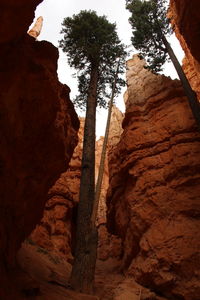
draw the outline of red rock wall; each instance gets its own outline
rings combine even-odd
[[[49,191],[48,196],[48,200],[46,204],[42,219],[33,232],[30,237],[31,240],[39,246],[48,250],[64,257],[67,261],[72,262],[72,247],[75,230],[75,213],[77,204],[79,200],[80,177],[81,169],[82,148],[84,124],[84,118],[80,118],[80,127],[78,135],[79,141],[75,149],[67,171],[62,173],[60,177]]]
[[[108,209],[108,227],[110,232],[121,237],[123,241],[123,267],[127,274],[132,276],[141,284],[170,299],[198,300],[200,288],[198,274],[200,258],[199,253],[200,240],[199,223],[200,209],[199,205],[200,185],[200,135],[197,131],[192,115],[181,86],[178,80],[173,80],[161,75],[155,75],[143,68],[144,62],[136,57],[128,62],[127,81],[128,87],[125,118],[123,122],[124,130],[119,143],[112,151],[109,162],[110,182],[107,199]]]
[[[0,36],[1,45],[0,50],[0,92],[1,96],[0,111],[0,214],[0,269],[8,269],[15,264],[15,254],[21,243],[31,232],[41,217],[48,191],[55,181],[66,168],[77,141],[77,133],[79,122],[72,104],[69,99],[69,88],[59,83],[57,77],[57,68],[58,50],[48,42],[37,42],[26,34],[29,25],[32,21],[35,7],[40,1],[14,1],[2,0],[0,6],[0,13],[3,32]],[[6,298],[0,294],[1,300]],[[6,277],[0,275],[1,280]],[[1,287],[5,284],[1,282]]]

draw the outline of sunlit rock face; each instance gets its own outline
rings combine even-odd
[[[14,285],[4,272],[10,270],[15,264],[15,255],[23,240],[29,235],[41,218],[49,189],[67,167],[77,141],[77,134],[79,122],[69,97],[70,90],[67,86],[60,84],[57,78],[57,68],[58,50],[48,42],[37,42],[26,33],[28,27],[32,21],[36,6],[41,1],[16,1],[2,0],[0,6],[1,18],[3,33],[1,32],[0,40],[1,44],[0,51],[1,56],[0,67],[0,91],[1,95],[0,112],[0,195],[0,238],[0,276],[1,280],[0,289],[0,299],[17,299],[16,295],[12,296],[8,284]]]
[[[122,127],[123,113],[113,104],[112,110],[107,148],[107,152],[104,167],[104,172],[99,202],[97,218],[98,234],[99,234],[98,243],[98,259],[105,261],[111,258],[119,259],[121,256],[122,247],[121,249],[121,239],[118,237],[108,233],[106,225],[107,223],[107,217],[106,215],[107,211],[106,200],[106,196],[109,184],[109,180],[108,159],[111,152],[112,154],[112,150],[119,141],[121,135],[123,131]],[[98,175],[100,163],[102,149],[104,140],[104,137],[101,137],[96,143],[95,163],[95,167],[96,181]]]
[[[107,150],[105,162],[104,167],[104,172],[99,203],[99,206],[97,218],[97,224],[106,224],[106,209],[107,211],[106,203],[105,198],[106,200],[106,195],[109,184],[108,158],[110,152],[112,152],[112,148],[119,142],[121,134],[122,134],[123,130],[122,128],[123,114],[115,105],[113,105],[109,130],[109,136],[107,146]],[[97,181],[97,179],[99,170],[101,155],[104,139],[103,135],[98,141],[96,141],[95,163],[95,175]]]
[[[35,23],[32,28],[28,31],[28,34],[33,37],[36,38],[40,35],[42,29],[43,23],[43,17],[41,16],[39,17],[38,17]]]
[[[183,67],[184,71],[190,82],[192,87],[197,94],[199,100],[200,102],[200,50],[199,52],[200,46],[200,17],[199,19],[200,11],[200,2],[197,0],[190,1],[188,0],[170,0],[170,9],[168,15],[175,30],[175,33],[184,51],[186,56],[183,62]]]
[[[123,258],[123,267],[127,274],[132,276],[141,284],[170,299],[199,299],[200,288],[198,274],[200,258],[198,249],[200,245],[199,221],[200,209],[199,205],[200,185],[200,135],[197,130],[194,120],[182,88],[180,82],[161,75],[156,75],[143,68],[144,62],[136,56],[127,63],[127,75],[128,89],[126,93],[126,111],[123,123],[123,132],[120,140],[110,155],[109,162],[110,183],[107,197],[108,213],[108,228],[110,233],[116,234],[122,238]]]
[[[112,111],[111,120],[109,132],[109,140],[108,144],[109,146],[109,150],[113,148],[111,147],[114,146],[119,142],[122,132],[123,132],[122,123],[124,116],[124,114],[114,105],[113,104]]]

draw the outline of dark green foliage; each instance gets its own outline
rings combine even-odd
[[[154,71],[154,72],[158,72],[162,70],[162,65],[169,59],[168,54],[166,48],[163,43],[162,35],[167,35],[172,33],[172,29],[169,25],[169,20],[166,16],[167,10],[167,0],[126,0],[126,8],[131,12],[131,16],[129,20],[133,30],[132,43],[135,48],[140,51],[140,55],[145,58],[148,64],[148,68]]]
[[[106,107],[106,100],[110,95],[110,91],[118,58],[120,57],[121,59],[119,74],[124,72],[123,71],[125,56],[124,46],[120,42],[116,32],[116,25],[109,23],[105,16],[97,16],[96,12],[92,11],[82,11],[77,15],[72,15],[74,16],[65,18],[62,24],[63,27],[61,33],[64,33],[64,37],[60,42],[60,46],[67,55],[70,66],[79,70],[78,75],[77,73],[79,94],[75,100],[75,104],[80,107],[85,106],[88,94],[87,95],[90,80],[91,68],[92,66],[98,68],[98,79],[97,102],[101,107]],[[120,86],[125,84],[122,79],[118,78],[116,93],[120,91]]]

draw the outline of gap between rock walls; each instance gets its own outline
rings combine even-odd
[[[69,96],[70,89],[58,81],[57,76],[58,49],[46,41],[36,42],[35,38],[25,34],[28,26],[33,18],[35,8],[41,1],[33,0],[28,3],[23,0],[14,4],[4,0],[0,5],[5,33],[1,35],[1,76],[0,85],[1,93],[0,126],[1,132],[0,165],[1,216],[0,229],[1,242],[0,259],[0,299],[5,300],[35,299],[40,300],[90,299],[115,300],[161,300],[172,299],[199,300],[200,281],[198,277],[199,261],[199,237],[200,153],[200,138],[183,90],[179,81],[160,75],[155,75],[144,69],[145,62],[134,55],[127,63],[127,90],[124,97],[126,108],[125,114],[121,113],[115,106],[113,110],[104,176],[97,221],[99,236],[94,295],[85,295],[71,290],[68,284],[73,258],[81,164],[84,119],[77,116]],[[171,0],[169,13],[175,28],[175,32],[186,54],[183,64],[183,69],[199,99],[199,45],[198,26],[199,22],[200,4],[195,0],[191,4],[184,0]],[[103,137],[96,142],[96,175],[98,171]]]

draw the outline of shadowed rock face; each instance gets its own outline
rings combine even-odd
[[[190,1],[188,0],[170,0],[170,9],[168,14],[175,31],[176,36],[180,42],[181,45],[185,53],[185,58],[183,62],[183,68],[186,75],[189,80],[191,85],[193,89],[197,94],[200,102],[200,50],[199,52],[200,46],[200,17],[199,19],[200,11],[200,2],[197,0]]]
[[[186,47],[190,51],[193,57],[200,63],[200,55],[199,51],[200,41],[200,21],[199,17],[200,9],[200,2],[197,0],[189,1],[191,0],[170,0],[170,18],[172,18],[172,22],[176,27],[176,32],[177,36],[180,41],[184,51],[187,52]],[[185,45],[183,44],[185,40]]]
[[[199,292],[200,288],[198,278],[199,260],[199,243],[200,239],[199,226],[200,209],[199,205],[200,185],[200,135],[197,131],[191,112],[178,79],[174,81],[164,76],[153,74],[143,68],[144,62],[135,57],[127,63],[127,75],[128,89],[126,97],[126,104],[127,108],[123,125],[124,130],[120,141],[114,149],[109,160],[110,184],[107,200],[108,208],[108,227],[110,232],[119,235],[123,241],[123,268],[141,284],[150,288],[171,299],[199,299]]]
[[[22,38],[22,36],[25,36],[28,29],[34,18],[34,12],[37,6],[38,5],[43,1],[41,0],[31,0],[27,1],[25,0],[1,0],[0,5],[0,18],[2,26],[0,28],[0,43],[6,43],[14,41],[16,41]]]
[[[79,140],[69,164],[68,170],[66,172],[62,173],[60,177],[51,188],[48,193],[48,197],[43,214],[43,217],[32,233],[30,239],[39,246],[60,256],[64,257],[67,261],[72,262],[72,247],[75,230],[75,209],[77,206],[79,199],[80,178],[81,168],[81,164],[83,141],[84,118],[80,118],[80,126],[78,134],[78,140]]]
[[[5,34],[0,36],[1,45],[0,50],[0,93],[1,97],[0,110],[0,235],[0,269],[10,269],[15,263],[15,255],[21,243],[31,232],[41,218],[48,191],[55,181],[66,168],[76,145],[79,122],[72,104],[69,99],[69,88],[59,83],[57,77],[57,68],[58,50],[48,42],[37,42],[26,34],[29,25],[32,21],[34,10],[40,1],[21,1],[1,1],[0,8],[0,14],[5,22],[3,28]],[[1,279],[6,277],[0,275]]]
[[[5,219],[5,224],[2,229],[2,235],[5,235],[6,255],[9,257],[14,255],[9,252],[15,251],[20,246],[20,242],[30,233],[41,216],[48,190],[54,182],[61,172],[65,170],[77,141],[76,132],[78,128],[78,120],[68,97],[69,89],[61,84],[57,81],[56,72],[57,50],[50,44],[45,42],[35,43],[31,38],[27,37],[24,43],[20,43],[19,48],[15,47],[14,53],[10,47],[5,46],[6,50],[1,48],[1,53],[5,50],[2,56],[5,60],[1,64],[4,71],[1,75],[1,117],[0,121],[1,135],[1,207],[1,220]],[[11,232],[13,235],[12,239],[10,236]],[[1,247],[2,252],[5,247]],[[11,248],[8,243],[12,244]]]

